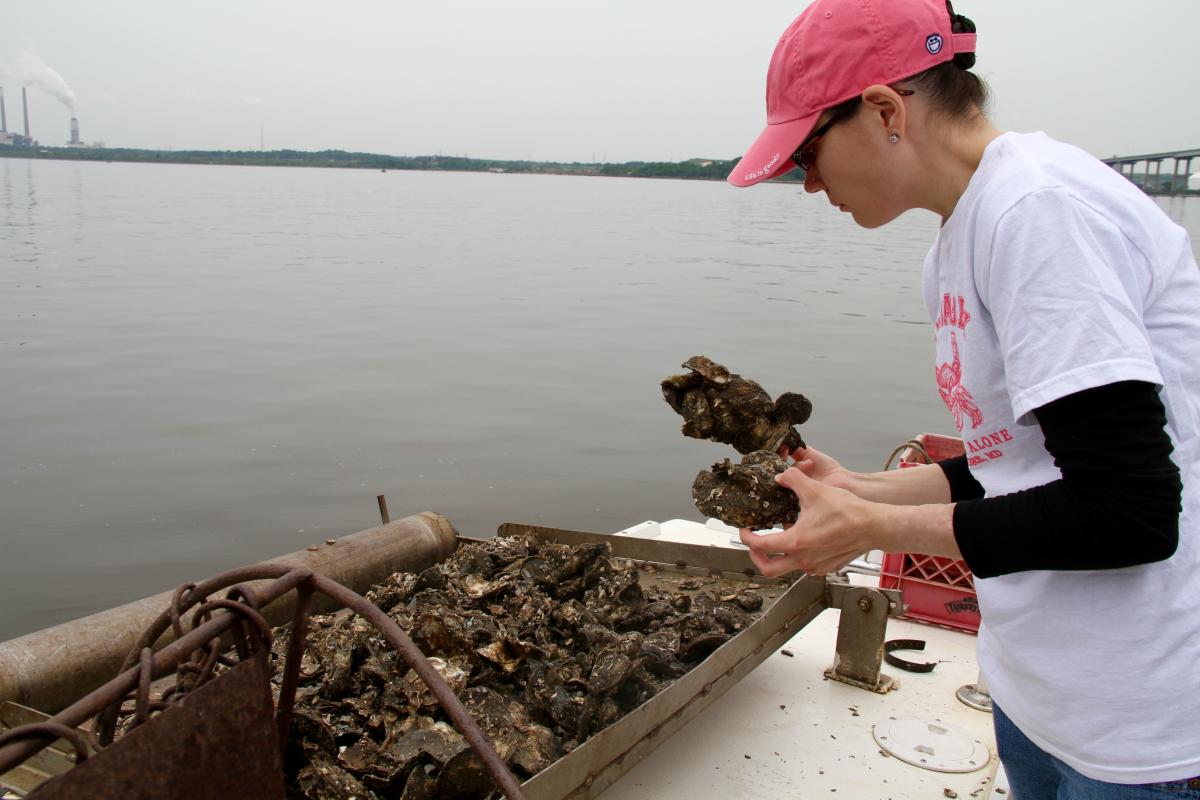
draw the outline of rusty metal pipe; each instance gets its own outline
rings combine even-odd
[[[135,642],[171,603],[174,592],[170,591],[0,643],[0,702],[12,701],[53,714],[104,683],[117,674]],[[302,550],[264,562],[303,568],[327,577],[361,594],[396,571],[421,571],[451,554],[456,546],[456,531],[447,519],[437,514],[425,512],[343,537],[334,544],[321,544],[314,550]],[[292,620],[297,595],[293,594],[269,609],[268,620],[275,626]],[[313,612],[321,613],[337,606],[324,596]],[[157,645],[161,647],[174,639],[174,631],[166,630]]]

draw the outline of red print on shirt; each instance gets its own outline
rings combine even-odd
[[[935,329],[939,330],[947,324],[964,330],[972,318],[971,314],[967,311],[964,297],[960,295],[955,298],[944,292],[941,311],[935,323]]]
[[[961,365],[956,335],[955,331],[951,331],[951,341],[953,360],[936,367],[935,375],[939,393],[953,417],[960,434],[963,429],[963,414],[965,413],[970,417],[973,428],[982,424],[984,419],[981,411],[970,394],[961,384]]]

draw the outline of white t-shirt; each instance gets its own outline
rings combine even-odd
[[[1130,379],[1159,385],[1184,491],[1178,550],[1168,561],[1123,569],[1087,571],[1032,571],[975,580],[983,623],[978,642],[980,664],[996,702],[1034,743],[1090,778],[1119,783],[1148,783],[1200,775],[1200,275],[1186,233],[1125,178],[1086,153],[1041,134],[1006,134],[990,143],[977,170],[926,258],[923,284],[925,300],[936,329],[937,386],[966,443],[971,472],[991,497],[1041,485],[1060,478],[1032,409],[1081,390]]]

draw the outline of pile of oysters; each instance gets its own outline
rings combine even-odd
[[[762,529],[781,523],[793,523],[800,513],[796,494],[774,483],[774,476],[786,470],[788,463],[779,453],[789,454],[806,445],[793,426],[805,423],[811,415],[813,404],[802,394],[786,392],[774,400],[760,385],[701,355],[692,357],[681,365],[690,372],[668,377],[661,382],[664,399],[683,419],[682,433],[689,437],[731,444],[744,458],[736,466],[728,458],[697,475],[692,488],[692,497],[699,511],[735,527]]]
[[[519,780],[532,776],[658,692],[752,622],[764,603],[757,584],[749,584],[723,595],[704,588],[707,579],[660,574],[645,587],[641,578],[658,573],[654,566],[613,559],[608,543],[569,545],[541,542],[531,536],[464,543],[451,558],[420,573],[396,573],[366,596],[404,629],[450,685]],[[482,763],[449,721],[426,686],[369,623],[350,613],[312,617],[285,762],[289,798],[396,798],[427,800],[494,796],[494,784]],[[285,654],[289,635],[281,628],[272,647],[278,659]]]

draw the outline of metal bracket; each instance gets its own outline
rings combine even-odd
[[[871,588],[883,595],[886,599],[888,610],[888,615],[898,617],[907,612],[908,607],[903,601],[902,591],[898,589],[879,589],[875,587],[862,587],[851,585],[847,575],[841,573],[826,576],[826,603],[831,608],[842,608],[845,595],[848,590],[856,588]]]
[[[880,672],[884,654],[884,643],[888,616],[903,614],[903,605],[896,590],[885,590],[864,586],[850,586],[844,578],[832,577],[827,580],[827,597],[830,606],[841,608],[834,662],[824,673],[827,678],[883,694],[899,685],[894,679]]]

